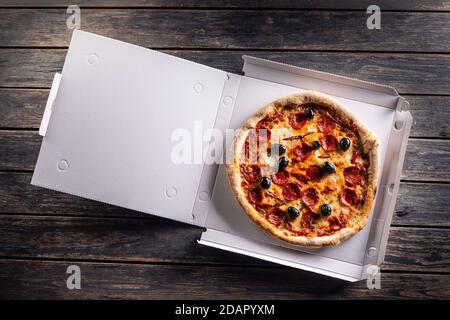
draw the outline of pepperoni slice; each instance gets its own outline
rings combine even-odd
[[[322,167],[315,165],[311,166],[306,170],[306,175],[310,180],[314,181],[318,181],[323,177],[324,173]]]
[[[363,185],[365,184],[365,180],[363,174],[363,173],[358,167],[354,166],[351,166],[344,169],[344,179],[348,185],[352,186],[355,185]]]
[[[328,219],[329,225],[329,229],[333,231],[337,231],[341,229],[341,225],[339,220],[338,219],[338,218],[333,216]]]
[[[271,140],[271,131],[269,128],[265,127],[258,127],[254,130],[256,130],[258,145],[261,141],[263,143]]]
[[[302,192],[302,201],[308,206],[314,206],[318,201],[319,200],[318,193],[315,188],[309,188],[303,191]]]
[[[276,118],[276,116],[274,115],[267,115],[267,116],[260,120],[256,125],[256,129],[263,129],[261,128],[269,129],[271,122],[273,122]]]
[[[338,145],[338,141],[335,136],[329,134],[324,136],[319,140],[324,151],[327,152],[332,152],[336,150]]]
[[[271,118],[271,116],[270,118],[268,114],[267,116],[262,119],[257,123],[256,128],[258,129],[263,128],[267,128],[270,122]]]
[[[304,112],[297,112],[299,113],[295,113],[289,120],[290,125],[294,128],[294,129],[299,130],[304,127],[304,126],[307,122],[307,119]]]
[[[299,198],[300,198],[301,192],[299,186],[296,184],[291,182],[285,185],[282,190],[283,196],[287,202],[292,201],[293,201]]]
[[[305,228],[301,230],[297,229],[288,222],[289,223],[285,223],[285,225],[286,229],[292,233],[297,236],[305,236],[312,231],[308,228]]]
[[[313,220],[313,213],[310,211],[305,211],[302,213],[301,222],[301,226],[305,228],[311,228],[311,227]]]
[[[335,128],[336,127],[336,123],[334,119],[332,119],[329,115],[325,114],[326,115],[322,115],[320,119],[317,122],[317,123],[319,130],[320,131],[326,134],[328,134],[332,132]]]
[[[281,186],[285,185],[288,181],[289,177],[289,172],[285,171],[286,170],[282,170],[273,175],[272,177],[272,181],[276,184]]]
[[[260,204],[256,204],[255,207],[259,212],[264,214],[268,212],[267,211],[273,206],[270,204],[266,203],[262,203]]]
[[[251,183],[253,183],[261,179],[261,168],[257,165],[247,165],[241,164],[240,166],[240,170],[242,174],[244,177],[244,179]]]
[[[301,162],[307,159],[311,154],[314,149],[308,144],[304,142],[302,144],[295,147],[292,152],[293,152],[293,160]]]
[[[341,213],[339,216],[340,226],[342,227],[346,227],[348,222],[348,216],[344,215],[346,214]]]
[[[258,148],[258,139],[254,130],[250,130],[247,136],[245,141],[244,148],[245,161],[253,163],[256,163]]]
[[[340,202],[344,205],[349,207],[352,206],[356,206],[359,204],[360,200],[357,195],[355,191],[351,189],[347,188],[346,188],[341,192],[340,197]]]
[[[255,163],[259,152],[259,150],[266,150],[266,145],[271,138],[271,130],[267,128],[256,128],[249,131],[245,141],[244,148],[244,153],[245,159],[250,159],[252,163]]]
[[[305,175],[299,172],[297,172],[293,171],[292,173],[291,171],[291,175],[298,179],[299,180],[303,183],[305,183],[305,184],[309,182],[309,178]]]
[[[264,194],[262,190],[258,188],[253,188],[248,194],[249,200],[254,204],[260,204],[263,202],[264,198]]]
[[[249,136],[247,136],[246,140],[245,138],[244,147],[244,159],[248,159],[250,154],[249,152],[250,144],[249,140]]]
[[[268,212],[267,217],[266,217],[269,222],[276,226],[278,226],[282,223],[284,215],[284,213],[280,208],[276,207],[272,207]]]

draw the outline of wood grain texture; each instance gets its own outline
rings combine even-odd
[[[368,290],[365,281],[350,283],[299,270],[282,268],[191,266],[178,266],[131,264],[118,264],[77,262],[82,274],[81,290],[68,290],[66,286],[67,275],[66,268],[75,262],[0,260],[0,299],[16,299],[33,297],[39,299],[187,299],[321,299],[450,299],[450,275],[428,275],[401,273],[381,273],[381,290]]]
[[[33,215],[49,215],[72,216],[88,216],[105,217],[138,218],[142,219],[147,218],[154,218],[154,216],[145,214],[95,201],[90,200],[43,188],[34,186],[30,184],[32,176],[30,173],[16,173],[0,172],[0,213],[28,214]]]
[[[126,1],[120,0],[79,0],[76,2],[81,8],[98,7],[142,7],[177,8],[253,8],[257,9],[268,8],[311,9],[340,9],[365,10],[374,1],[364,0],[352,0],[338,1],[320,0],[308,1],[302,0],[298,1],[286,0],[249,0],[245,1],[239,0],[177,0],[130,0]],[[446,0],[428,0],[424,1],[418,0],[399,1],[385,0],[378,0],[377,5],[383,10],[393,10],[410,11],[414,10],[433,11],[446,11],[450,10],[450,1]],[[73,4],[73,0],[2,0],[1,7],[66,7]]]
[[[164,52],[226,71],[241,74],[243,64],[242,55],[245,54],[309,68],[393,86],[402,94],[440,94],[447,95],[450,91],[450,55],[437,54],[361,53],[323,52],[276,52],[240,50],[236,51],[218,51],[164,50]],[[50,87],[55,73],[61,71],[66,53],[66,49],[1,49],[0,56],[0,87]]]
[[[450,156],[450,141],[446,140],[410,139],[408,144],[405,161],[403,169],[402,179],[423,181],[450,182],[450,173],[448,169],[448,160]],[[33,170],[34,166],[36,162],[42,138],[36,131],[28,131],[0,130],[0,170]]]
[[[382,30],[367,30],[366,25],[368,1],[346,0],[340,1],[194,0],[79,0],[82,10],[82,29],[165,52],[230,72],[242,74],[242,55],[246,54],[393,86],[409,100],[414,121],[408,148],[385,261],[382,265],[382,290],[367,290],[366,282],[350,283],[199,245],[196,241],[203,229],[33,186],[29,184],[34,167],[42,138],[37,133],[53,75],[62,69],[71,33],[66,26],[68,0],[2,0],[0,7],[0,298],[85,299],[89,298],[232,299],[399,298],[450,299],[450,225],[448,203],[450,192],[450,173],[448,166],[450,155],[449,125],[450,77],[450,0],[377,1],[382,11]],[[67,265],[78,264],[82,270],[82,290],[66,290]]]
[[[367,14],[363,11],[270,11],[236,10],[178,10],[130,9],[85,9],[82,13],[81,29],[120,40],[147,46],[157,47],[243,49],[260,48],[290,50],[337,50],[446,52],[450,52],[450,12],[429,13],[383,12],[382,28],[378,30],[369,30],[366,25]],[[43,47],[54,46],[61,47],[68,46],[71,32],[66,26],[67,13],[63,9],[0,9],[0,36],[2,46],[30,46]]]
[[[442,226],[450,226],[448,203],[448,199],[450,199],[450,184],[420,183],[414,183],[402,182],[400,185],[395,211],[392,224],[397,225]]]
[[[38,129],[40,125],[46,104],[49,93],[49,89],[39,90],[1,89],[0,90],[0,128],[29,128]]]
[[[14,214],[43,215],[108,217],[151,219],[156,217],[141,213],[70,195],[31,185],[31,173],[14,173],[0,172],[0,213]],[[392,225],[415,226],[434,226],[443,227],[450,226],[450,222],[447,208],[447,201],[450,197],[450,184],[422,183],[401,182],[399,194]]]
[[[404,97],[410,102],[410,109],[413,119],[413,124],[410,135],[412,137],[431,137],[450,138],[450,125],[449,121],[450,117],[450,96],[409,96],[405,95]]]
[[[49,89],[0,89],[0,128],[38,129],[39,128],[49,92]],[[404,96],[410,103],[411,107],[411,111],[414,121],[410,136],[415,137],[450,138],[450,128],[448,119],[450,118],[450,96],[410,96],[406,95]]]
[[[33,168],[36,161],[39,151],[42,138],[36,131],[0,131],[0,170],[29,170]]]
[[[450,171],[448,167],[450,156],[450,141],[446,140],[420,140],[410,139],[407,147],[401,179],[415,180],[436,181],[450,181]]]
[[[35,257],[52,259],[119,261],[127,261],[153,263],[214,264],[233,264],[237,265],[260,264],[258,260],[200,245],[196,242],[200,237],[202,229],[197,227],[162,219],[120,219],[61,217],[36,217],[9,215],[2,215],[0,221],[0,256],[19,258]],[[450,245],[448,241],[450,229],[438,229],[391,227],[385,261],[382,265],[382,269],[388,270],[426,272],[450,272]]]

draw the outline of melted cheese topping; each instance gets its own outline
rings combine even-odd
[[[259,181],[242,184],[249,194],[251,189],[264,194],[260,203],[255,203],[254,198],[248,197],[250,202],[269,222],[275,221],[279,228],[285,228],[290,234],[311,237],[330,235],[351,224],[352,216],[357,214],[359,206],[365,195],[365,183],[367,179],[366,169],[368,165],[367,158],[363,153],[357,132],[345,127],[318,105],[303,105],[288,109],[284,109],[280,112],[268,115],[257,125],[270,130],[270,140],[259,141],[257,150],[258,154],[256,164],[260,169],[260,177],[271,177],[272,183],[268,189],[261,188]],[[284,170],[290,174],[287,183],[293,183],[298,186],[301,192],[299,197],[291,201],[286,200],[282,185],[277,185],[275,175],[278,170],[278,163],[280,156],[274,152],[267,152],[277,144],[282,144],[286,149],[284,156],[289,159],[289,164]],[[298,174],[308,177],[308,169],[315,166],[321,167],[323,176],[316,181],[309,176],[309,179],[297,178]],[[287,212],[288,207],[293,207],[298,209],[301,214],[297,217],[288,217]],[[325,173],[323,169],[326,162],[332,163],[337,170],[333,173]],[[333,210],[329,216],[321,214],[321,206],[325,204],[329,204]],[[351,145],[347,150],[343,150],[338,143],[344,138],[350,139]],[[303,148],[305,155],[303,159],[299,159],[295,152],[295,148]],[[305,112],[308,107],[314,111],[314,118],[306,119]],[[308,197],[307,189],[315,189],[317,201],[313,201],[315,197]],[[322,145],[315,151],[312,146],[317,140]],[[279,219],[272,219],[273,212],[277,212]],[[343,171],[347,169],[351,173],[346,176]],[[246,177],[241,173],[245,182]],[[273,211],[273,208],[281,209]],[[283,222],[278,224],[279,220]]]

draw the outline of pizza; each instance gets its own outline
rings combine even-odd
[[[313,91],[306,91],[281,98],[266,105],[246,121],[235,135],[231,150],[231,158],[226,166],[232,189],[237,200],[249,217],[272,236],[294,244],[311,247],[335,245],[355,234],[364,227],[373,208],[378,177],[379,145],[378,138],[354,115],[339,102],[325,94]]]

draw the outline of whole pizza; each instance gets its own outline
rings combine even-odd
[[[306,246],[318,246],[335,245],[359,231],[364,227],[373,208],[378,175],[379,143],[375,135],[341,104],[327,95],[313,91],[307,91],[281,98],[268,104],[246,121],[235,137],[232,148],[231,162],[226,165],[234,195],[248,216],[256,223],[274,237],[296,244]]]

